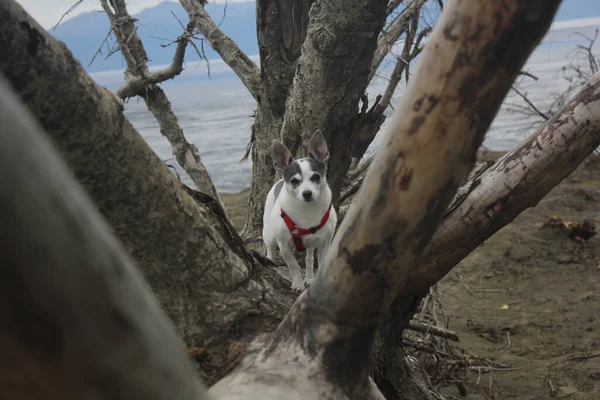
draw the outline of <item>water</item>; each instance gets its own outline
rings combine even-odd
[[[251,178],[251,160],[239,164],[250,138],[250,130],[255,102],[241,83],[222,61],[211,61],[211,78],[207,74],[205,65],[187,65],[185,71],[173,80],[162,85],[170,100],[188,141],[198,146],[202,160],[219,191],[223,193],[235,193],[249,187]],[[600,28],[600,17],[557,22],[529,59],[524,69],[537,76],[539,80],[522,77],[522,89],[526,90],[530,99],[544,111],[554,98],[554,94],[564,91],[569,84],[562,78],[561,67],[568,64],[567,58],[574,58],[573,50],[577,44],[588,45],[575,31],[593,38],[596,29]],[[512,92],[507,98],[486,136],[484,147],[490,150],[510,150],[518,144],[543,121],[538,117],[526,118],[509,111],[509,103],[524,104]],[[193,187],[193,183],[177,164],[172,154],[170,144],[160,133],[157,122],[146,108],[143,101],[132,99],[125,105],[125,114],[161,159],[177,168],[184,182]],[[122,71],[108,71],[91,74],[99,84],[115,91],[122,82]],[[375,79],[367,89],[372,102],[376,95],[384,92],[387,83],[385,76],[391,71],[389,66],[382,71],[383,77]],[[366,153],[371,153],[377,149],[390,118],[388,119]],[[391,105],[396,105],[404,92],[405,86],[399,86]],[[596,44],[594,51],[600,55],[600,45]]]

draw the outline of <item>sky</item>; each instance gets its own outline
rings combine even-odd
[[[65,12],[78,1],[76,0],[17,0],[18,3],[40,24],[47,29],[53,27],[60,19]],[[126,3],[130,14],[135,14],[146,8],[155,6],[160,3],[168,0],[127,0]],[[84,0],[67,18],[75,16],[82,13],[97,10],[101,10],[100,0]],[[251,1],[253,0],[227,0],[230,2],[238,2]],[[225,2],[225,0],[208,0],[217,3]]]

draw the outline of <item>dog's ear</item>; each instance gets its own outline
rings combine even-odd
[[[308,150],[309,150],[309,155],[322,163],[326,163],[329,158],[329,153],[327,144],[325,138],[319,130],[316,130],[311,139]]]
[[[293,155],[291,153],[287,147],[282,143],[276,140],[274,140],[272,144],[272,159],[273,157],[275,167],[282,170],[286,168],[294,159]]]

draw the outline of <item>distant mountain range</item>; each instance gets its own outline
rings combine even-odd
[[[145,46],[151,65],[162,65],[170,63],[173,55],[174,46],[163,48],[160,44],[166,44],[175,39],[183,32],[178,21],[173,17],[172,12],[186,25],[188,19],[186,13],[178,2],[164,2],[154,7],[146,9],[134,16],[138,19],[138,33]],[[80,62],[87,67],[101,43],[109,31],[109,20],[103,12],[87,12],[79,15],[64,22],[51,32],[56,38],[64,42]],[[256,36],[256,4],[251,2],[229,3],[225,11],[225,4],[208,3],[205,7],[207,11],[224,32],[233,39],[247,55],[258,55],[258,48]],[[600,0],[564,0],[555,20],[564,20],[588,17],[600,16]],[[92,65],[86,69],[90,72],[122,69],[126,66],[119,53],[105,59],[108,50],[105,45],[103,49],[104,56],[97,56]],[[220,58],[216,52],[206,45],[206,55],[208,59]],[[188,51],[186,61],[199,60],[194,51]]]
[[[184,30],[171,12],[175,14],[185,26],[189,20],[187,14],[178,2],[162,2],[156,6],[142,11],[134,16],[138,20],[138,33],[145,47],[151,65],[163,65],[171,62],[175,48],[172,46],[164,48],[160,44],[166,44],[176,39]],[[52,35],[66,44],[76,58],[81,62],[86,68],[109,31],[110,26],[107,16],[102,12],[87,12],[72,18],[59,25],[54,31],[50,30]],[[247,54],[252,55],[258,54],[258,48],[256,34],[256,6],[254,2],[228,3],[225,13],[225,4],[216,4],[210,2],[204,7],[217,24],[221,23],[220,28],[237,43],[240,48]],[[125,68],[125,64],[120,54],[114,54],[105,60],[105,56],[109,52],[105,44],[102,52],[104,56],[97,56],[92,65],[86,69],[90,72],[120,69]],[[209,60],[219,58],[218,54],[206,44],[205,49],[206,56]],[[188,48],[185,61],[194,61],[199,59],[196,53]],[[115,43],[111,36],[110,43]]]

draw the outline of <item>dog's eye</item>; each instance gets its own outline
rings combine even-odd
[[[309,179],[312,181],[316,183],[320,183],[319,182],[321,178],[319,174],[315,174]]]
[[[290,182],[291,182],[291,184],[295,186],[299,184],[301,182],[298,179],[294,178],[292,178]]]

